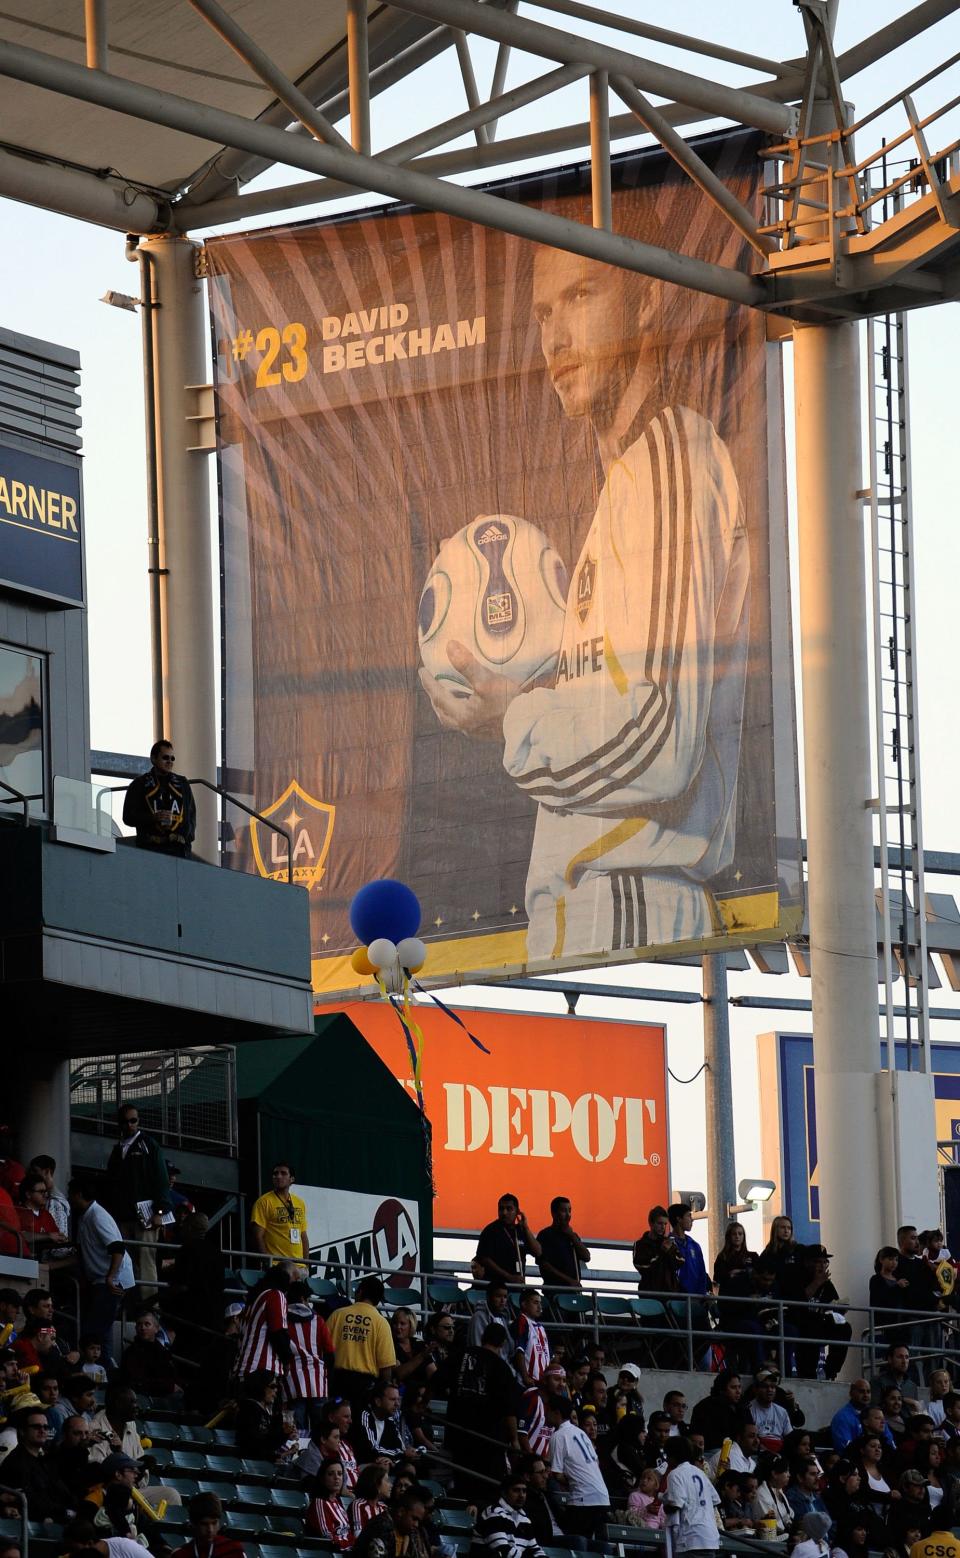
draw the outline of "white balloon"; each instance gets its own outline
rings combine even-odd
[[[396,952],[398,960],[402,968],[409,970],[421,967],[426,960],[427,950],[425,943],[417,937],[407,937],[397,944]]]
[[[377,938],[368,946],[367,953],[369,959],[375,968],[383,969],[396,962],[397,956],[397,946],[387,938]]]

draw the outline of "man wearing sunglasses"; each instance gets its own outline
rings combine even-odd
[[[137,846],[181,858],[190,857],[196,830],[196,807],[188,779],[174,771],[175,755],[172,744],[165,740],[156,741],[150,751],[151,769],[131,782],[124,799],[123,822],[136,830]]]

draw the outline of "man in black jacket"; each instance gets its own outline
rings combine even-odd
[[[163,1216],[169,1209],[169,1177],[164,1156],[158,1143],[140,1128],[139,1112],[136,1105],[128,1104],[117,1110],[120,1138],[110,1153],[103,1190],[103,1203],[117,1222],[124,1240],[134,1241],[131,1251],[140,1290],[140,1300],[148,1301],[155,1294],[157,1283],[156,1247]]]
[[[151,769],[133,780],[125,793],[123,811],[123,823],[135,828],[138,847],[150,849],[181,858],[190,857],[196,830],[196,807],[188,779],[172,771],[175,757],[171,742],[160,740],[150,750]]]
[[[46,1416],[41,1405],[28,1405],[16,1413],[17,1446],[3,1460],[3,1480],[6,1486],[22,1491],[27,1500],[28,1516],[31,1522],[51,1520],[61,1524],[73,1512],[77,1503],[76,1495],[63,1481],[55,1461],[44,1453],[51,1437]],[[0,1501],[0,1514],[10,1516],[17,1506],[5,1507]]]

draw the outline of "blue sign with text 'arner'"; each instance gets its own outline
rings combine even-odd
[[[0,584],[50,597],[62,602],[82,605],[84,597],[81,478],[77,467],[0,444]]]

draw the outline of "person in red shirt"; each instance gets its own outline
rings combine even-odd
[[[18,1212],[9,1193],[0,1183],[0,1255],[18,1256],[24,1252],[25,1245],[20,1233]]]
[[[352,1547],[354,1539],[349,1518],[341,1498],[344,1480],[342,1463],[338,1459],[330,1458],[322,1463],[314,1480],[311,1492],[311,1500],[306,1517],[306,1527],[311,1534],[325,1538],[340,1552]]]
[[[11,1198],[15,1195],[25,1173],[24,1166],[12,1155],[13,1135],[11,1128],[7,1123],[0,1123],[0,1186]]]
[[[194,1495],[187,1505],[192,1541],[174,1551],[173,1558],[245,1558],[244,1547],[235,1538],[221,1532],[220,1528],[223,1512],[222,1500],[214,1493],[205,1492]]]
[[[19,1191],[17,1211],[20,1229],[24,1236],[29,1254],[35,1259],[42,1260],[51,1246],[66,1244],[48,1207],[49,1192],[43,1175],[37,1172],[28,1172],[22,1180]]]

